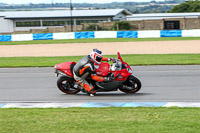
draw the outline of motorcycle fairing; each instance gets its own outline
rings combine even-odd
[[[73,68],[76,63],[74,62],[66,62],[58,64],[55,65],[55,69],[62,72],[71,77],[73,77]]]
[[[124,69],[117,71],[114,72],[114,78],[116,75],[115,81],[116,80],[117,81],[127,80],[127,78],[133,73],[128,73],[128,71],[126,67],[125,69]],[[119,76],[116,76],[117,74]]]
[[[124,80],[122,81],[113,81],[105,83],[106,82],[96,82],[96,85],[104,91],[110,91],[117,90],[123,83],[124,82],[126,81]]]
[[[103,77],[108,75],[109,73],[109,69],[110,65],[107,63],[101,62],[103,63],[101,63],[97,65],[96,66],[95,70],[97,74],[97,75],[102,76],[103,76]]]

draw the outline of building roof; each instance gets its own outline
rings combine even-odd
[[[70,10],[63,10],[61,11],[24,11],[6,12],[0,12],[0,16],[4,16],[7,19],[11,19],[28,18],[57,18],[62,17],[66,18],[71,17],[71,13]],[[120,13],[124,13],[126,15],[132,15],[132,13],[124,9],[101,9],[97,10],[72,10],[72,17],[97,17],[108,16],[113,17]]]
[[[134,14],[131,16],[127,16],[127,20],[151,20],[171,18],[198,18],[200,16],[200,12],[195,12],[197,13],[158,13],[142,14]]]

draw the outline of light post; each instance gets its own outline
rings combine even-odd
[[[72,12],[73,9],[72,4],[72,0],[70,0],[70,15],[71,27],[71,32],[73,32],[73,25]]]
[[[52,0],[52,1],[51,5],[52,3],[51,7],[52,5],[52,11],[54,6],[53,3],[55,2]]]

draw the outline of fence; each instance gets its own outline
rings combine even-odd
[[[85,32],[75,32],[57,33],[46,33],[28,34],[22,34],[4,35],[0,35],[0,41],[21,41],[40,40],[45,40],[64,39],[77,39],[96,38],[151,38],[170,37],[200,37],[200,29],[196,29],[194,30],[156,30],[138,31],[103,31]]]

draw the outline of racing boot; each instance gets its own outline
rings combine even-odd
[[[95,89],[93,89],[95,88],[91,89],[88,93],[89,96],[93,97],[96,93]]]

